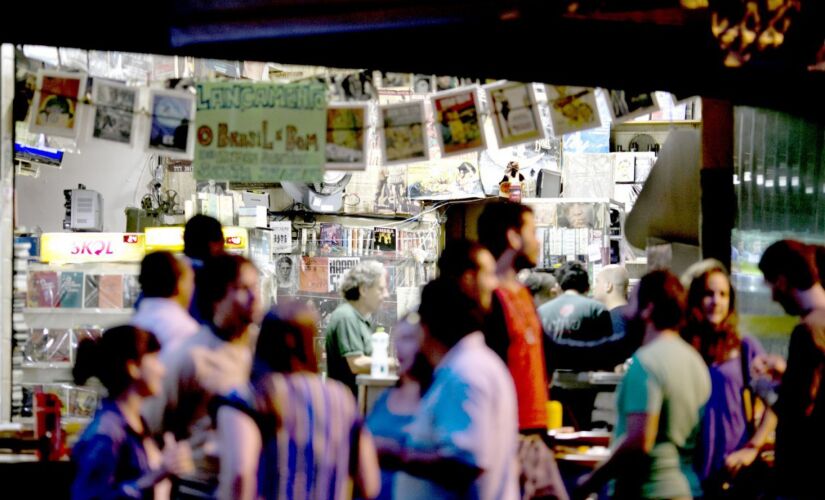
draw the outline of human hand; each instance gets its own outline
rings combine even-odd
[[[725,459],[725,465],[733,478],[742,469],[751,466],[758,456],[759,450],[753,447],[745,447],[730,453]]]
[[[163,467],[170,475],[179,476],[188,474],[194,471],[194,463],[192,457],[192,451],[187,441],[177,442],[171,432],[166,432],[164,436],[163,461]]]
[[[787,367],[786,361],[781,356],[772,354],[765,354],[755,357],[751,364],[752,377],[757,378],[768,378],[772,380],[779,381],[785,372]]]

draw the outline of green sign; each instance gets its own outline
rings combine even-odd
[[[243,182],[275,182],[283,180],[305,182],[322,181],[325,161],[326,103],[325,90],[321,85],[252,83],[244,82],[214,82],[198,84],[194,177],[199,180],[225,180]]]

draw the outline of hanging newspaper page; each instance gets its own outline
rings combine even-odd
[[[76,138],[78,130],[78,102],[85,97],[86,73],[71,73],[55,71],[39,70],[37,77],[37,87],[30,112],[31,117],[30,132],[35,133],[41,133],[72,138]]]
[[[326,102],[325,89],[321,85],[255,83],[247,82],[213,82],[198,84],[196,125],[197,137],[194,171],[196,180],[217,179],[246,182],[275,182],[283,180],[303,182],[319,182],[323,179],[326,137]]]
[[[493,125],[499,148],[503,148],[527,142],[534,142],[543,138],[543,132],[532,84],[528,84],[513,82],[507,82],[486,87],[487,97]]]
[[[193,147],[193,135],[191,126],[193,119],[195,102],[194,97],[191,93],[185,91],[167,90],[150,90],[150,102],[151,122],[147,146],[148,151],[179,158],[191,158]]]
[[[481,150],[485,148],[485,140],[480,121],[480,117],[476,87],[467,87],[461,89],[435,94],[431,100],[435,123],[442,156],[447,156]]]
[[[600,127],[601,123],[594,89],[590,88],[559,86],[553,86],[547,85],[546,89],[554,136],[559,137],[568,133]]]
[[[326,170],[365,170],[367,157],[366,142],[367,104],[330,104],[327,109],[326,148]]]
[[[384,164],[410,163],[417,161],[426,161],[429,156],[429,150],[426,144],[425,127],[426,129],[424,102],[418,101],[382,106],[379,111],[382,123],[381,130],[384,155]]]

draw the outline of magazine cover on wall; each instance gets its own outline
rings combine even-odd
[[[601,126],[601,121],[594,89],[590,88],[545,85],[554,135],[558,137],[573,132],[595,128]]]
[[[367,125],[367,104],[329,104],[327,108],[326,143],[326,170],[365,170],[367,154],[365,138]]]
[[[527,84],[515,82],[504,82],[485,87],[487,99],[494,129],[499,148],[504,148],[526,142],[534,142],[544,137],[543,129],[532,84]]]
[[[565,153],[562,169],[562,180],[564,187],[564,197],[589,198],[613,198],[614,180],[613,159],[611,155],[607,154],[573,153]]]
[[[432,92],[434,88],[434,75],[415,74],[413,78],[413,92],[417,94],[428,94]]]
[[[95,79],[93,86],[93,101],[95,110],[92,131],[92,138],[131,145],[133,141],[135,128],[135,108],[138,102],[138,88],[103,80]]]
[[[410,89],[411,85],[412,75],[408,73],[399,73],[387,72],[381,74],[381,88],[403,88]]]
[[[575,229],[604,229],[604,203],[571,201],[567,202],[558,203],[556,208],[557,218],[556,226],[560,228]]]
[[[192,158],[193,154],[194,138],[195,98],[193,94],[183,91],[161,90],[150,90],[150,101],[151,123],[149,130],[147,145],[148,151],[162,154],[168,156]]]
[[[407,166],[408,191],[410,199],[417,200],[442,200],[476,198],[481,198],[485,197],[477,162],[477,155],[465,155],[458,157],[435,160],[424,163],[418,163]]]
[[[296,271],[295,261],[297,257],[293,255],[280,255],[275,262],[275,275],[277,283],[279,296],[285,293],[291,293],[297,288]]]
[[[40,70],[37,75],[36,87],[30,112],[31,117],[30,128],[31,133],[40,133],[71,138],[76,138],[79,127],[79,102],[85,98],[86,78],[86,73],[72,73],[56,71]]]
[[[466,87],[461,89],[435,94],[431,99],[437,138],[438,138],[442,157],[482,150],[486,147],[480,119],[477,92],[477,87]]]
[[[381,120],[381,139],[383,146],[384,164],[389,165],[419,161],[425,161],[429,159],[429,150],[426,144],[426,127],[424,101],[414,102],[381,106],[379,113]]]
[[[659,110],[658,101],[655,92],[639,92],[619,90],[607,90],[606,93],[609,109],[612,119],[616,123],[621,123],[642,115],[653,113]]]
[[[377,94],[374,82],[373,70],[360,71],[360,72],[343,75],[337,75],[335,81],[337,89],[337,94],[347,101],[367,101],[377,99]]]
[[[375,193],[374,210],[378,212],[387,212],[405,214],[412,214],[420,212],[420,205],[412,202],[408,195],[407,180],[407,169],[405,165],[395,165],[393,166],[382,166],[379,168],[377,189]]]

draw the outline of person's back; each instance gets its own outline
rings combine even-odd
[[[679,337],[673,336],[659,338],[639,349],[632,358],[632,363],[618,390],[617,399],[618,418],[614,433],[617,440],[624,434],[628,414],[647,411],[659,414],[658,430],[654,446],[649,454],[650,460],[642,471],[642,497],[647,498],[678,498],[695,496],[701,492],[692,461],[703,409],[710,395],[710,381],[707,367],[703,359],[692,347]],[[617,482],[617,489],[621,489],[621,477]]]
[[[501,359],[486,345],[481,332],[467,336],[451,349],[436,369],[432,385],[422,399],[419,411],[409,427],[410,439],[409,446],[413,449],[436,449],[442,456],[452,456],[480,468],[483,472],[466,491],[455,491],[405,473],[399,474],[395,487],[395,498],[442,498],[514,499],[518,497],[516,456],[518,431],[515,390],[508,369]]]
[[[612,321],[609,313],[603,305],[597,301],[581,295],[569,293],[565,293],[539,307],[538,312],[546,334],[554,340],[580,340],[585,341],[594,340],[612,335]]]
[[[351,456],[353,441],[359,434],[360,420],[354,398],[346,386],[334,380],[323,381],[317,374],[302,372],[289,374],[272,372],[257,383],[255,408],[261,421],[274,424],[261,426],[263,443],[258,478],[258,490],[260,497],[268,499],[337,499],[350,498]]]
[[[356,375],[352,371],[347,361],[346,357],[360,354],[366,356],[372,356],[371,332],[372,328],[369,320],[359,313],[348,301],[345,301],[331,313],[329,323],[325,331],[325,344],[327,356],[327,370],[329,378],[343,382],[354,394],[356,390]]]

